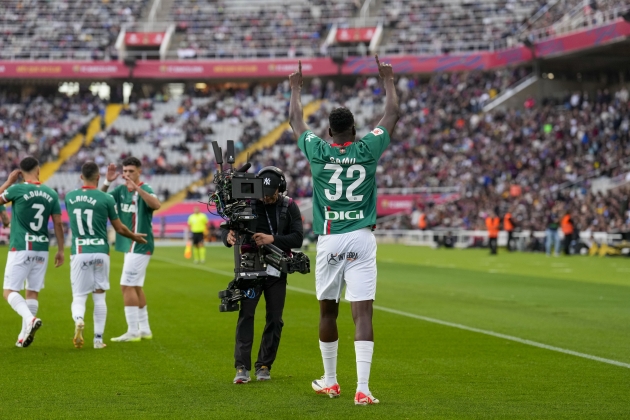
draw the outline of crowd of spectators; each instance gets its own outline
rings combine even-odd
[[[16,169],[20,160],[27,155],[35,156],[43,163],[57,159],[63,146],[77,134],[82,132],[89,121],[97,115],[102,114],[105,106],[99,98],[89,93],[82,93],[70,96],[60,94],[40,95],[36,94],[26,97],[6,93],[0,96],[0,178],[5,178],[11,170]]]
[[[342,25],[357,14],[362,2],[355,0],[327,0],[279,2],[257,5],[249,4],[245,7],[241,4],[235,5],[230,2],[207,0],[183,0],[172,3],[171,16],[177,23],[177,30],[185,35],[185,40],[178,46],[178,53],[181,58],[202,57],[207,58],[264,57],[294,57],[319,55],[326,34],[333,23]]]
[[[536,18],[526,22],[523,29],[530,40],[535,41],[538,39],[553,36],[561,32],[578,29],[603,23],[619,17],[621,11],[630,9],[630,5],[627,0],[559,0],[556,2],[548,2],[547,6],[541,9],[541,13],[535,16]]]
[[[457,2],[443,0],[428,2],[421,2],[410,0],[385,0],[383,11],[386,27],[391,29],[391,34],[383,48],[386,53],[431,53],[440,54],[451,51],[464,51],[487,50],[502,46],[498,41],[515,32],[527,18],[533,15],[547,1],[535,0],[516,0]]]
[[[149,0],[86,0],[78,1],[56,0],[2,0],[0,4],[0,59],[47,59],[64,58],[87,59],[115,59],[117,54],[114,44],[123,24],[133,22],[139,17]]]
[[[602,175],[613,176],[627,172],[630,162],[630,113],[628,109],[629,93],[625,87],[615,93],[603,88],[592,94],[585,92],[572,92],[561,98],[546,100],[539,104],[529,98],[520,110],[482,112],[483,105],[505,87],[526,74],[524,69],[512,72],[496,73],[439,74],[426,81],[402,76],[398,82],[402,114],[391,144],[382,157],[378,168],[377,183],[380,188],[423,188],[454,187],[459,193],[460,199],[443,205],[417,204],[426,213],[429,227],[484,229],[484,219],[490,212],[497,211],[502,214],[510,210],[522,229],[545,230],[549,212],[554,208],[573,211],[577,226],[583,229],[614,230],[629,227],[627,190],[592,193],[589,180]],[[362,110],[369,109],[374,115],[357,123],[359,137],[377,124],[381,115],[382,97],[379,85],[360,78],[355,85],[325,93],[331,100],[310,118],[309,125],[320,137],[329,140],[326,122],[328,112],[336,105],[349,106],[360,118]],[[288,168],[289,193],[297,198],[313,195],[308,163],[299,150],[291,132],[284,132],[274,147],[253,156],[258,166],[275,165]],[[388,227],[412,227],[409,217],[391,218]]]

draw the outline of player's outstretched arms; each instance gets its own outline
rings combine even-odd
[[[394,75],[392,65],[390,64],[381,63],[377,55],[374,56],[378,67],[379,75],[383,80],[386,93],[385,113],[378,125],[384,127],[387,131],[390,137],[392,136],[396,124],[400,117],[399,101],[394,83]]]
[[[60,214],[53,214],[52,216],[55,234],[58,246],[58,251],[55,256],[55,268],[60,267],[64,262],[65,257],[64,252],[65,241],[62,220]]]
[[[116,220],[111,220],[112,225],[114,229],[117,233],[134,241],[141,244],[145,244],[148,242],[144,238],[147,234],[139,233],[135,233],[129,230],[119,219],[114,219]]]
[[[291,74],[289,77],[291,92],[289,115],[289,122],[297,140],[305,131],[310,130],[303,119],[303,108],[301,102],[301,91],[303,83],[301,60],[299,62],[298,71]]]

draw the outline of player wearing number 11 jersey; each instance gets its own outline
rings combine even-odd
[[[71,308],[73,320],[75,321],[75,333],[73,341],[76,348],[81,348],[84,342],[83,335],[87,296],[91,293],[94,301],[94,348],[101,349],[105,347],[103,336],[107,313],[105,298],[106,292],[110,288],[109,279],[110,260],[107,233],[107,224],[108,218],[118,234],[140,243],[145,243],[144,234],[133,234],[119,219],[114,198],[110,195],[97,189],[99,178],[99,167],[93,162],[86,162],[81,169],[82,188],[67,193],[65,200],[72,233],[71,260],[71,281],[73,300]]]
[[[27,157],[20,162],[20,170],[13,171],[6,182],[0,188],[0,204],[12,202],[12,215],[10,235],[9,253],[4,274],[4,297],[12,307],[23,319],[22,328],[16,346],[27,347],[32,343],[35,333],[42,325],[42,321],[36,317],[38,309],[38,294],[43,287],[48,261],[49,238],[48,233],[48,222],[51,215],[54,223],[54,230],[58,245],[58,251],[55,257],[55,267],[61,266],[64,261],[64,238],[58,194],[48,187],[39,183],[39,163],[35,158]],[[20,293],[26,284],[26,301]],[[24,183],[16,183],[20,175],[24,178]]]
[[[300,148],[310,163],[313,183],[313,231],[320,235],[317,244],[316,275],[316,291],[320,306],[319,336],[325,374],[321,379],[313,381],[312,386],[317,393],[337,397],[341,392],[336,376],[338,334],[336,321],[342,288],[346,287],[345,298],[350,301],[355,327],[355,346],[358,382],[354,402],[358,405],[374,404],[379,402],[370,392],[368,384],[374,345],[372,322],[373,302],[375,298],[377,270],[376,265],[376,243],[372,230],[376,220],[376,207],[377,191],[375,175],[379,158],[389,144],[391,135],[399,117],[398,100],[394,85],[392,65],[381,64],[376,56],[379,74],[384,82],[386,93],[385,115],[371,133],[357,141],[353,114],[346,108],[336,108],[329,115],[329,133],[333,140],[331,145],[313,133],[304,122],[300,96],[302,84],[301,61],[298,71],[290,76],[291,98],[289,119]]]

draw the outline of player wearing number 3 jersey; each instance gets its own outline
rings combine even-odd
[[[313,381],[312,386],[316,392],[334,397],[339,396],[340,390],[336,376],[338,334],[336,321],[342,289],[346,287],[345,298],[350,301],[355,325],[355,346],[358,382],[354,400],[357,405],[375,404],[379,402],[370,392],[368,384],[374,344],[372,322],[373,302],[375,298],[377,270],[376,265],[376,243],[372,230],[376,220],[377,187],[375,178],[378,160],[390,142],[390,137],[399,118],[398,100],[394,85],[392,65],[382,64],[376,56],[379,74],[384,82],[386,93],[385,115],[371,132],[357,141],[353,114],[346,108],[336,108],[329,115],[329,133],[334,143],[329,144],[312,132],[304,122],[300,96],[302,84],[301,61],[298,71],[290,76],[291,98],[289,119],[300,148],[310,163],[313,182],[313,231],[320,235],[317,245],[316,274],[316,291],[320,306],[319,336],[325,374],[321,379]]]
[[[6,182],[0,188],[0,204],[12,202],[12,215],[10,235],[9,253],[4,274],[4,297],[15,311],[23,318],[22,328],[15,346],[20,347],[28,347],[33,341],[35,332],[41,327],[42,321],[36,317],[38,309],[38,294],[43,287],[48,261],[49,238],[48,231],[48,221],[52,215],[58,247],[58,251],[55,257],[55,267],[61,266],[64,261],[64,238],[58,194],[48,187],[39,183],[39,163],[35,158],[27,157],[20,162],[20,170],[13,171]],[[19,292],[26,287],[26,300],[21,296]],[[16,184],[21,174],[25,182]]]

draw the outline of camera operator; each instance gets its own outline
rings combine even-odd
[[[266,305],[266,323],[262,336],[261,345],[255,365],[257,381],[270,380],[270,370],[275,359],[279,345],[283,326],[282,315],[286,297],[287,275],[268,265],[267,271],[268,275],[263,285],[254,298],[242,300],[236,330],[235,359],[236,375],[233,382],[239,384],[250,382],[251,358],[254,330],[254,314],[260,298],[260,294],[264,293]],[[270,165],[260,170],[257,176],[263,179],[264,200],[256,202],[256,212],[258,216],[252,229],[256,234],[245,238],[245,244],[253,244],[257,246],[273,244],[288,254],[292,248],[301,248],[303,240],[303,228],[300,210],[292,199],[283,195],[286,190],[286,180],[281,170]],[[236,239],[233,231],[222,230],[222,241],[228,248],[235,244]]]

